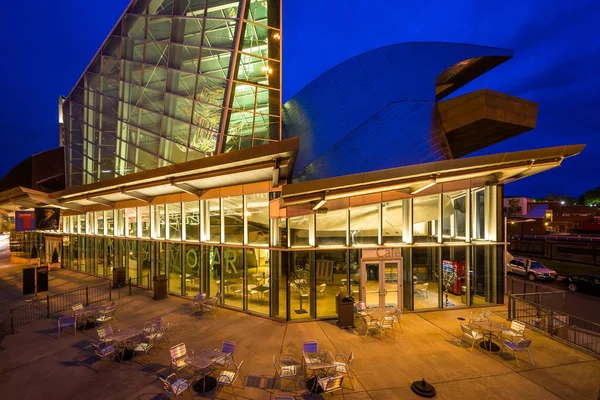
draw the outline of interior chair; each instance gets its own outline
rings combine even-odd
[[[296,381],[298,377],[298,365],[294,364],[286,365],[277,360],[276,355],[273,356],[272,362],[276,372],[274,380],[274,386],[279,378],[280,386],[280,389],[283,390],[282,384],[282,380],[285,379],[291,380],[294,387],[294,393],[296,390]],[[282,360],[291,360],[288,356]]]
[[[60,338],[60,333],[62,328],[64,328],[73,327],[74,331],[74,335],[76,335],[77,328],[76,321],[76,316],[63,316],[58,319],[58,331],[57,335],[59,340]]]
[[[330,377],[317,378],[319,379],[317,381],[322,390],[322,394],[332,393],[338,390],[342,390],[342,398],[343,396],[343,384],[344,376],[334,376]]]
[[[351,352],[348,358],[342,353],[338,353],[335,358],[333,372],[334,375],[347,376],[351,386],[352,390],[354,390],[354,388],[351,376],[352,372],[352,365],[355,359],[354,352]]]
[[[422,284],[421,285],[421,286],[417,288],[416,289],[422,298],[428,298],[428,290],[429,282],[427,282]]]
[[[176,371],[180,370],[189,366],[185,361],[186,356],[187,358],[187,351],[186,347],[184,343],[179,344],[174,346],[170,348],[171,365],[170,366],[171,370],[175,370]]]
[[[326,295],[326,292],[325,294],[327,284],[326,283],[322,283],[319,287],[317,291],[317,297],[322,298],[320,299],[325,299]]]
[[[475,311],[471,311],[469,319],[469,324],[473,322],[485,322],[490,320],[491,316],[491,311],[490,311],[486,309],[480,309],[479,312]]]
[[[528,353],[531,365],[534,366],[534,363],[531,354],[530,350],[531,340],[525,340],[523,339],[518,342],[514,342],[509,340],[505,340],[502,350],[504,352],[507,348],[512,351],[518,366],[520,366],[519,359],[517,356],[517,352],[526,352]]]
[[[229,364],[227,369],[222,371],[217,378],[217,386],[213,395],[213,399],[215,398],[219,390],[225,387],[231,387],[233,394],[235,399],[237,399],[234,388],[235,383],[241,375],[241,369],[243,364],[242,360],[238,365],[234,362]],[[242,387],[245,388],[244,384],[243,379],[239,379],[242,383]]]
[[[171,397],[176,397],[183,394],[190,387],[189,383],[185,379],[177,377],[176,373],[173,373],[165,378],[160,377],[164,389],[167,394]]]
[[[464,338],[468,339],[472,341],[472,346],[470,350],[471,352],[475,345],[475,343],[481,341],[484,337],[483,333],[477,331],[472,329],[469,325],[461,324],[460,323],[462,332],[458,345],[460,346],[462,342],[463,338]]]
[[[511,323],[510,329],[507,330],[503,330],[501,334],[503,338],[508,339],[512,341],[514,341],[519,338],[523,339],[524,337],[524,333],[526,326],[525,324],[520,322],[514,319]]]

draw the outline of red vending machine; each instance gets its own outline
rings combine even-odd
[[[452,269],[456,274],[457,278],[455,282],[449,287],[448,291],[456,295],[461,295],[461,288],[464,284],[465,278],[465,262],[459,262],[455,261],[443,260],[443,269]]]

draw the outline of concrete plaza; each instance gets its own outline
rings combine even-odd
[[[530,330],[525,335],[533,341],[531,349],[535,366],[529,365],[526,353],[520,355],[522,362],[519,368],[512,355],[488,352],[476,346],[472,352],[470,346],[457,344],[461,332],[458,318],[469,319],[469,309],[404,314],[402,318],[403,333],[396,331],[396,339],[363,337],[362,332],[338,328],[334,321],[283,323],[224,309],[213,320],[192,315],[190,301],[174,297],[159,301],[153,301],[149,292],[117,299],[117,328],[142,327],[144,322],[156,316],[162,316],[164,323],[170,323],[168,335],[171,345],[183,342],[190,349],[217,348],[224,339],[236,342],[235,361],[244,361],[242,370],[245,390],[238,381],[235,392],[241,399],[270,399],[277,395],[293,396],[299,399],[320,398],[307,392],[303,385],[295,393],[291,385],[281,390],[274,382],[273,355],[290,355],[300,362],[303,340],[317,340],[321,350],[330,350],[332,354],[355,352],[353,391],[347,381],[343,392],[335,392],[334,398],[361,399],[419,399],[410,389],[411,382],[424,378],[435,386],[438,399],[596,399],[600,389],[600,360],[585,353]],[[96,330],[65,332],[57,339],[57,317],[39,320],[22,327],[18,333],[4,338],[0,355],[0,392],[5,399],[160,399],[164,390],[158,378],[168,376],[170,360],[168,346],[162,343],[152,351],[148,361],[143,354],[121,364],[115,361],[97,359],[89,343],[97,340]],[[18,281],[19,269],[3,268],[0,272],[0,305],[3,314],[9,306],[20,303]],[[96,282],[100,279],[69,271],[51,271],[50,286],[53,293]],[[492,307],[493,320],[505,323],[506,307]],[[233,398],[231,390],[226,388],[218,392],[218,398]],[[200,394],[190,391],[183,398],[204,398]],[[180,376],[191,378],[194,371],[182,370]],[[212,391],[203,396],[213,397]]]

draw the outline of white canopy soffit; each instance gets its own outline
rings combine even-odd
[[[577,155],[584,149],[586,145],[571,145],[556,147],[464,158],[435,162],[319,180],[295,183],[284,186],[282,190],[282,207],[310,204],[316,210],[328,201],[358,196],[394,191],[406,198],[456,190],[481,187],[487,184],[506,184],[559,166],[565,158]]]
[[[188,193],[199,197],[209,189],[259,182],[270,181],[273,188],[287,182],[292,173],[298,147],[298,138],[293,138],[282,141],[205,158],[128,175],[96,183],[80,186],[49,194],[24,188],[16,188],[0,193],[0,209],[10,211],[50,205],[82,213],[89,207],[101,205],[114,208],[116,203],[122,201],[136,200],[149,203],[158,196]]]

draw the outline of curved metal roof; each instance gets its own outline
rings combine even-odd
[[[397,44],[376,49],[354,57],[331,69],[309,84],[285,104],[283,110],[284,138],[299,136],[300,146],[294,180],[299,181],[317,179],[446,159],[450,157],[445,137],[432,118],[436,100],[452,92],[478,76],[512,57],[512,50],[456,43],[424,42]]]

